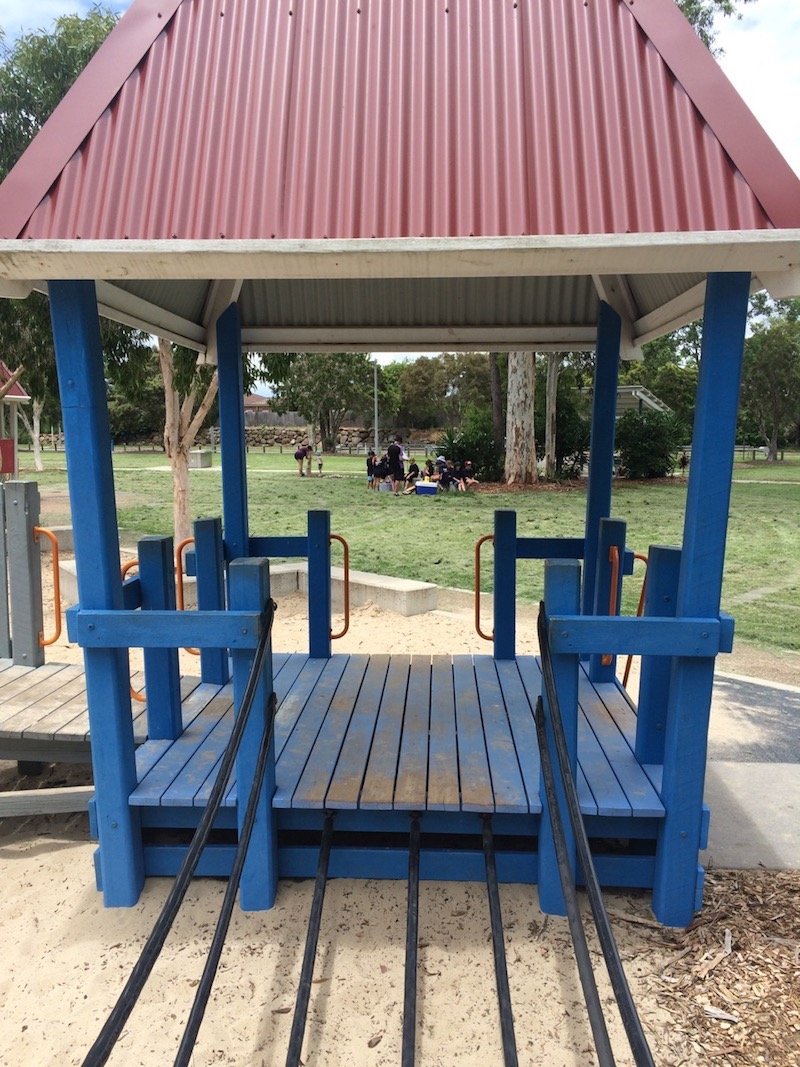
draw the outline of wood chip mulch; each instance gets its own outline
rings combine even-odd
[[[711,871],[707,875],[703,910],[686,931],[662,930],[661,937],[642,937],[643,954],[658,961],[643,980],[645,999],[655,1001],[672,1020],[660,1037],[656,1060],[660,1065],[713,1064],[718,1067],[768,1064],[783,1067],[800,1066],[800,871]]]

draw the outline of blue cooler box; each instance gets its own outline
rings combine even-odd
[[[436,495],[438,491],[438,485],[435,483],[421,483],[417,482],[415,486],[416,494],[418,495],[429,496]]]

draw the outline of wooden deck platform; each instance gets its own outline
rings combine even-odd
[[[532,656],[501,662],[487,656],[336,655],[325,661],[297,653],[274,656],[274,682],[279,704],[276,726],[276,808],[283,809],[472,812],[536,815],[541,811],[538,752],[532,711],[542,683],[538,663]],[[209,685],[189,676],[182,680],[184,734],[176,741],[146,741],[145,704],[133,708],[139,784],[130,801],[139,807],[202,808],[206,802],[232,721],[232,687]],[[593,684],[582,674],[580,686],[579,748],[579,796],[586,816],[660,819],[665,812],[657,791],[660,767],[641,768],[632,752],[636,712],[615,683]],[[80,667],[51,664],[35,670],[0,661],[0,753],[7,758],[71,760],[88,758],[90,738],[83,673]],[[236,806],[235,779],[227,791],[225,807]]]

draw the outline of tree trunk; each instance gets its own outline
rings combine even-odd
[[[44,402],[42,399],[32,398],[32,415],[30,433],[31,433],[32,451],[35,470],[41,473],[44,469],[44,465],[42,457],[41,442],[41,418],[44,406]]]
[[[495,447],[498,451],[503,448],[504,436],[504,425],[502,405],[502,397],[498,356],[497,352],[489,352],[490,387],[493,433],[493,442]]]
[[[508,370],[505,479],[507,484],[535,484],[538,479],[534,430],[535,366],[535,353],[528,351],[509,352]]]
[[[195,413],[194,409],[196,394],[194,387],[182,400],[174,385],[174,365],[171,343],[159,338],[158,348],[159,362],[164,385],[165,409],[164,444],[172,472],[174,540],[176,544],[190,536],[189,480],[188,473],[188,454],[215,398],[218,388],[218,377],[215,373]]]
[[[767,462],[777,462],[778,454],[778,430],[775,426],[767,442],[768,453],[767,454]]]
[[[547,354],[546,403],[545,438],[545,478],[549,481],[555,480],[557,473],[556,447],[557,443],[557,397],[558,379],[561,367],[562,353],[552,352]]]

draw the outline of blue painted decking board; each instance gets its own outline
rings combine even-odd
[[[494,810],[494,800],[491,777],[472,657],[466,654],[453,657],[453,669],[458,745],[459,773],[461,788],[462,810],[471,811],[490,812]]]
[[[390,661],[389,654],[372,655],[353,714],[327,793],[326,802],[328,806],[340,809],[357,809],[367,762],[372,745],[374,731]]]
[[[523,782],[523,777],[502,690],[498,679],[495,661],[489,657],[479,657],[474,660],[475,674],[493,790],[495,811],[526,813],[530,810],[530,803]]]
[[[449,656],[437,655],[432,657],[431,686],[431,707],[436,709],[430,723],[427,809],[432,810],[460,811],[460,792],[457,753],[457,740],[452,662]]]
[[[431,658],[417,655],[412,657],[406,699],[406,704],[395,785],[393,807],[399,810],[415,810],[419,807],[420,797],[427,797],[429,735],[431,714]]]
[[[366,809],[384,809],[392,807],[399,748],[401,741],[410,663],[408,657],[392,657],[381,696],[381,702],[359,802],[359,806]]]

